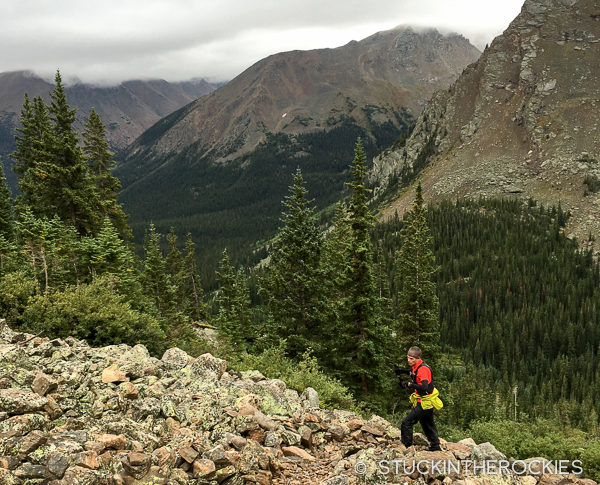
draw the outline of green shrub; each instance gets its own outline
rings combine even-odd
[[[22,324],[22,315],[31,297],[36,293],[37,287],[37,281],[24,271],[16,271],[5,275],[0,281],[0,317],[6,318],[8,324],[13,328],[18,329]]]
[[[125,343],[131,345],[139,343],[144,344],[152,354],[157,355],[165,350],[165,335],[156,318],[133,310],[125,298],[116,291],[114,278],[103,276],[96,279],[91,283],[68,287],[63,291],[50,292],[32,298],[23,314],[23,328],[28,331],[54,337],[66,337],[70,335],[76,338],[85,339],[91,346]]]
[[[231,356],[229,360],[233,367],[240,371],[249,370],[258,370],[269,378],[277,378],[285,382],[288,387],[296,390],[301,393],[308,387],[312,387],[319,393],[320,407],[332,409],[339,408],[360,412],[359,408],[349,390],[336,379],[328,376],[319,368],[316,358],[306,352],[300,362],[293,361],[285,356],[285,347],[283,343],[278,346],[270,348],[258,355],[242,354]]]
[[[555,420],[538,418],[530,421],[497,420],[493,421],[479,421],[472,424],[469,430],[457,433],[472,437],[478,443],[489,441],[500,451],[508,457],[523,459],[540,456],[552,460],[581,460],[584,475],[597,481],[600,477],[600,441],[590,433],[576,429],[563,426]],[[452,433],[451,439],[457,439],[456,435]]]

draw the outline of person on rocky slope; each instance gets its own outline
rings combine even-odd
[[[434,386],[431,368],[421,359],[422,350],[417,346],[413,346],[408,350],[407,358],[410,369],[404,369],[395,366],[395,372],[399,379],[402,387],[413,391],[410,398],[413,407],[401,423],[401,441],[407,447],[411,446],[413,441],[413,427],[417,422],[421,423],[424,432],[429,442],[429,451],[441,451],[438,433],[433,417],[434,408],[440,410],[443,404],[439,397],[439,392]],[[402,378],[402,374],[409,374],[410,380],[405,382]]]

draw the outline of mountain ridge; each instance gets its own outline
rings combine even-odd
[[[525,199],[532,197],[545,204],[561,204],[573,214],[566,230],[581,241],[600,232],[599,194],[586,189],[585,179],[595,181],[600,174],[597,167],[600,118],[596,112],[600,93],[594,80],[599,73],[597,65],[591,61],[600,55],[600,10],[598,2],[567,0],[527,0],[520,13],[510,25],[484,52],[478,62],[467,68],[450,88],[436,93],[417,121],[413,132],[403,147],[387,151],[375,160],[370,177],[378,195],[382,195],[403,170],[411,169],[419,157],[430,159],[421,174],[424,194],[430,200],[437,201],[445,198],[506,196]],[[410,203],[408,192],[399,187],[398,197],[382,211],[382,218],[391,218],[396,211],[402,213]]]
[[[120,151],[154,123],[165,116],[196,99],[213,91],[219,85],[210,83],[202,79],[173,83],[158,79],[125,81],[117,85],[106,86],[78,83],[66,85],[67,98],[71,106],[77,109],[76,131],[81,131],[92,107],[97,111],[106,127],[107,139],[113,151]],[[0,155],[4,161],[5,172],[11,186],[16,188],[16,180],[9,166],[9,155],[14,149],[14,136],[17,128],[25,93],[31,98],[41,96],[47,103],[50,99],[49,94],[53,87],[51,83],[30,71],[13,71],[0,73]]]
[[[356,139],[361,136],[369,157],[393,142],[406,131],[423,104],[437,86],[447,85],[471,62],[479,56],[479,51],[460,35],[444,36],[434,30],[416,32],[410,27],[380,33],[335,49],[321,49],[274,54],[256,63],[220,89],[161,120],[143,134],[118,157],[116,174],[124,185],[120,200],[129,214],[136,240],[140,241],[150,218],[163,233],[173,226],[181,233],[191,231],[195,241],[207,241],[201,246],[233,249],[231,245],[248,244],[272,236],[278,224],[281,206],[292,172],[301,168],[311,194],[319,210],[338,200],[344,189]]]
[[[427,84],[437,85],[455,78],[466,65],[478,57],[479,51],[458,34],[442,35],[433,29],[418,33],[408,26],[374,34],[359,42],[353,41],[338,48],[303,51],[298,50],[274,54],[255,63],[225,86],[202,101],[196,101],[185,119],[173,126],[168,136],[160,137],[150,148],[133,145],[128,152],[135,154],[145,149],[149,153],[161,155],[185,148],[200,139],[209,151],[223,138],[222,146],[244,144],[244,149],[235,149],[219,159],[227,161],[244,152],[254,149],[267,131],[274,132],[299,133],[312,129],[327,128],[340,123],[339,112],[361,117],[353,109],[366,105],[365,99],[377,97],[372,94],[380,91],[380,108],[402,106],[414,113],[420,111],[424,102],[434,90]],[[427,63],[418,58],[394,59],[393,68],[386,69],[382,57],[407,56],[416,50],[415,42],[430,36],[430,41]],[[443,66],[435,65],[428,66],[429,71],[416,69],[426,64],[433,64],[436,46],[448,54]],[[390,52],[393,43],[403,49]],[[380,46],[386,43],[390,44],[387,50]],[[429,81],[423,86],[424,74]]]

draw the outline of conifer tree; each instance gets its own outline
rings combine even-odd
[[[21,114],[21,127],[17,129],[15,140],[17,149],[11,155],[15,162],[13,169],[19,176],[18,183],[21,195],[17,197],[16,203],[18,208],[29,207],[34,214],[52,217],[51,211],[46,202],[44,195],[47,190],[47,177],[52,164],[52,151],[55,144],[53,132],[47,107],[41,97],[35,97],[32,103],[26,94]]]
[[[55,86],[51,94],[51,103],[48,109],[52,123],[53,133],[52,159],[48,165],[45,174],[41,202],[64,221],[68,221],[77,229],[80,234],[95,233],[103,220],[99,218],[99,198],[78,143],[78,138],[72,126],[75,121],[75,109],[71,109],[67,102],[66,95],[60,74],[57,70],[55,78]]]
[[[42,288],[46,291],[52,288],[61,288],[68,284],[74,284],[78,281],[80,272],[79,261],[79,244],[75,228],[71,225],[65,223],[55,216],[51,219],[44,217],[36,217],[29,208],[25,206],[16,222],[17,235],[23,246],[24,252],[27,256],[27,261],[37,278]]]
[[[6,183],[6,180],[2,161],[0,158],[0,237],[4,239],[7,242],[12,241],[14,237],[14,223],[13,204],[10,191]]]
[[[280,338],[287,339],[289,354],[294,357],[303,354],[309,346],[317,344],[317,335],[322,332],[321,323],[326,316],[327,307],[323,297],[324,275],[321,266],[321,239],[311,203],[307,198],[307,192],[300,169],[294,174],[294,182],[283,202],[285,210],[281,218],[281,227],[274,240],[270,253],[270,263],[266,270],[266,275],[261,282],[261,291],[268,303],[268,308],[272,315]]]
[[[111,171],[115,165],[112,152],[110,152],[106,136],[105,128],[97,112],[92,107],[82,135],[83,143],[83,152],[97,190],[100,201],[100,215],[110,217],[111,221],[123,236],[130,237],[131,231],[127,223],[127,217],[117,199],[118,193],[121,189],[121,185],[118,179],[112,175]]]
[[[345,328],[339,333],[344,335],[346,347],[344,351],[348,366],[342,371],[352,381],[360,384],[360,390],[367,394],[372,388],[371,384],[377,379],[385,350],[382,344],[388,336],[380,317],[377,301],[377,293],[373,271],[373,251],[370,234],[374,224],[374,218],[368,207],[368,190],[365,185],[366,167],[366,159],[360,138],[356,143],[354,160],[351,169],[353,180],[347,184],[351,190],[351,197],[348,208],[348,221],[350,228],[350,243],[347,257],[345,299]]]
[[[398,306],[399,310],[399,325],[400,345],[405,349],[412,345],[416,345],[422,348],[426,354],[429,362],[434,362],[439,353],[440,345],[439,304],[436,289],[435,278],[438,268],[435,264],[433,253],[433,240],[427,224],[426,209],[423,199],[420,181],[416,189],[416,194],[412,209],[405,214],[401,236],[402,244],[397,256],[397,262],[399,286]]]
[[[231,264],[227,250],[225,250],[222,258],[217,276],[220,286],[217,298],[218,308],[218,314],[216,318],[216,324],[222,337],[237,351],[243,351],[246,347],[246,338],[249,334],[249,294],[244,273],[241,268],[236,272]]]
[[[175,295],[176,289],[172,283],[170,276],[166,270],[166,264],[160,246],[161,235],[157,233],[154,225],[150,224],[149,231],[145,239],[144,249],[145,255],[142,282],[145,294],[152,299],[157,309],[162,316],[172,315],[175,310]]]
[[[182,268],[183,276],[181,283],[183,293],[187,298],[187,312],[194,321],[208,320],[208,313],[206,305],[203,300],[204,296],[200,277],[197,271],[196,266],[195,246],[190,233],[188,233],[184,250],[184,256]]]
[[[7,271],[14,267],[18,267],[21,253],[18,249],[15,239],[15,225],[13,209],[13,203],[9,189],[6,183],[2,161],[0,158],[0,275],[2,275]]]
[[[335,320],[339,320],[343,312],[343,303],[345,300],[345,291],[348,285],[348,278],[350,274],[347,257],[350,251],[351,233],[351,229],[347,215],[347,209],[342,203],[338,203],[335,212],[331,230],[326,234],[322,261],[325,274],[325,281],[328,289],[325,293],[329,299],[328,305],[334,312]]]
[[[82,238],[81,244],[83,255],[85,259],[84,263],[93,277],[108,274],[116,276],[118,289],[131,301],[140,297],[141,290],[133,252],[120,237],[116,229],[109,218],[105,218],[97,236]]]

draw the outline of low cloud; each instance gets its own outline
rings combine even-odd
[[[31,69],[48,77],[59,67],[65,77],[76,76],[85,82],[112,83],[134,78],[162,78],[172,81],[200,77],[216,80],[229,80],[260,59],[274,53],[289,50],[338,46],[399,25],[433,27],[462,34],[481,49],[506,28],[520,10],[521,0],[500,2],[425,0],[418,2],[405,0],[343,1],[305,0],[301,1],[255,0],[251,2],[191,0],[106,0],[102,3],[77,0],[21,0],[17,2],[2,2],[0,6],[0,44],[2,48],[0,71]]]

